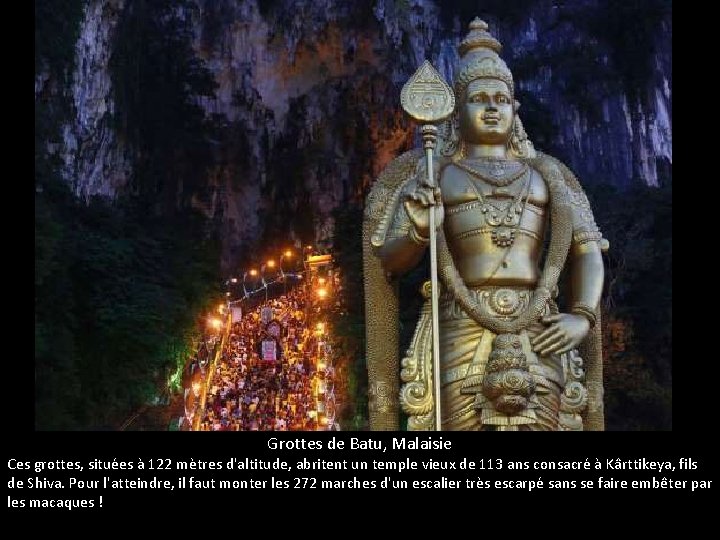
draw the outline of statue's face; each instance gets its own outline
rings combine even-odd
[[[495,79],[477,79],[469,83],[460,110],[460,128],[463,139],[471,144],[506,144],[510,137],[513,123],[514,111],[513,100],[507,84],[503,81]]]

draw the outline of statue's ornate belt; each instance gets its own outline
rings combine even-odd
[[[483,287],[469,291],[480,306],[488,315],[507,320],[513,319],[526,309],[532,298],[533,290],[528,287],[519,287],[500,286],[496,287]],[[444,319],[459,319],[467,317],[461,306],[455,301],[451,294],[445,293],[440,297],[441,313]]]

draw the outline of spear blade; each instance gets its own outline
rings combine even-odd
[[[410,117],[422,124],[421,129],[424,144],[427,179],[427,185],[434,188],[433,161],[433,151],[437,142],[437,128],[434,124],[441,122],[453,113],[455,105],[455,98],[451,89],[436,69],[426,60],[406,83],[401,92],[401,103],[403,108]],[[439,327],[439,292],[437,258],[436,206],[429,210],[429,235],[431,292],[432,344],[432,361],[434,405],[434,426],[436,431],[442,431],[441,398]]]
[[[455,98],[452,90],[432,64],[426,60],[403,86],[401,93],[401,104],[406,113],[415,120],[421,123],[437,123],[443,121],[451,115],[455,106]]]

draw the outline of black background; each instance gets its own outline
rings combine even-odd
[[[352,500],[401,502],[420,501],[457,502],[463,506],[469,501],[503,501],[529,496],[543,501],[561,497],[566,503],[600,497],[607,500],[632,502],[681,497],[694,502],[711,495],[714,489],[695,491],[672,489],[643,490],[597,488],[597,477],[625,480],[646,480],[668,478],[675,480],[710,480],[714,478],[715,464],[708,438],[701,432],[636,433],[524,434],[430,433],[418,435],[421,439],[441,437],[453,444],[450,450],[391,450],[393,437],[415,438],[416,434],[365,432],[274,433],[270,432],[173,433],[28,433],[16,438],[9,448],[8,457],[24,461],[81,461],[85,467],[84,472],[7,470],[6,479],[44,478],[65,481],[71,476],[84,480],[112,478],[171,480],[174,485],[179,477],[222,480],[268,480],[266,489],[138,489],[76,489],[50,490],[9,489],[5,492],[14,499],[95,499],[95,508],[59,509],[10,508],[15,517],[50,514],[79,519],[89,515],[131,515],[133,519],[152,518],[200,505],[208,516],[226,516],[242,507],[243,511],[264,512],[280,503],[303,508],[322,500],[321,509],[325,511],[335,504],[346,505]],[[462,481],[460,489],[382,489],[378,487],[385,475],[397,480],[437,480],[443,477]],[[459,462],[464,458],[475,461],[502,459],[503,469],[465,470],[425,470],[420,463],[430,459]],[[290,463],[292,471],[262,470],[225,470],[225,463],[231,458],[242,459],[246,457],[271,461],[279,458]],[[654,461],[671,461],[676,468],[675,472],[651,470],[607,470],[606,459],[632,460],[642,458]],[[303,459],[338,461],[369,461],[370,470],[297,470],[296,463]],[[541,470],[531,468],[534,461],[586,461],[593,466],[588,470]],[[377,489],[320,489],[320,480],[353,480],[376,480]],[[419,470],[402,472],[373,470],[371,460],[396,461],[407,458],[418,462]],[[271,450],[267,444],[271,438],[284,441],[320,441],[323,450]],[[88,471],[87,462],[95,458],[105,461],[132,461],[136,467],[132,470]],[[540,480],[544,482],[542,489],[499,489],[493,486],[496,480]],[[175,460],[222,462],[222,470],[176,470]],[[350,439],[384,441],[388,451],[350,450]],[[137,460],[172,460],[173,470],[137,470]],[[549,480],[576,480],[576,489],[549,489]],[[699,467],[695,470],[678,470],[677,465],[680,457],[693,458]],[[317,478],[317,488],[297,489],[295,478]],[[467,488],[464,479],[490,481],[490,489]],[[509,461],[531,462],[530,470],[508,470]],[[290,481],[288,489],[270,489],[270,478]],[[330,438],[345,441],[345,450],[331,450],[327,448]],[[593,489],[580,489],[580,480],[595,480]],[[602,470],[595,470],[596,459],[601,460]],[[102,508],[97,504],[102,494]]]

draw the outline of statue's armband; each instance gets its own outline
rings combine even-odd
[[[390,240],[398,238],[407,237],[412,229],[412,224],[403,204],[404,199],[403,197],[403,193],[401,193],[398,203],[395,209],[390,227],[387,234],[387,240]]]

